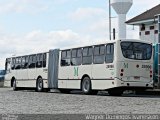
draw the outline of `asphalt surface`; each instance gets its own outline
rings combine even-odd
[[[13,92],[11,88],[0,88],[0,114],[159,114],[160,112],[160,96],[148,95],[138,95],[140,96],[132,95],[124,95],[120,97],[116,97],[110,96],[106,94],[92,95],[73,94],[51,93],[40,93],[32,91],[14,91]]]

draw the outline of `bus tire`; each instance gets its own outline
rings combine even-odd
[[[16,83],[16,80],[14,78],[13,85],[13,90],[16,91],[18,90]]]
[[[123,92],[122,90],[115,90],[111,89],[113,90],[108,90],[108,94],[111,96],[120,96],[124,93]]]
[[[36,91],[39,92],[43,92],[44,88],[43,90],[43,80],[40,76],[40,79],[39,77],[36,83]]]
[[[83,78],[81,89],[82,87],[82,92],[87,95],[88,95],[92,94],[92,90],[91,81],[89,77],[84,77],[84,80]]]

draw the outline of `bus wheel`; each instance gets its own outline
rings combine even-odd
[[[123,91],[121,90],[108,90],[108,94],[111,96],[121,96],[123,93]]]
[[[90,78],[86,77],[85,77],[82,82],[82,92],[87,95],[91,94],[92,91],[91,86],[91,82]]]
[[[39,92],[43,92],[43,79],[42,78],[38,78],[36,85],[36,91]]]
[[[13,90],[16,91],[18,90],[16,83],[16,80],[14,80],[13,83]]]

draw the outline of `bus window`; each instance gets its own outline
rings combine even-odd
[[[37,54],[37,57],[36,68],[42,68],[42,67],[43,63],[42,65],[43,61],[43,54]]]
[[[21,57],[17,57],[15,61],[16,61],[15,65],[15,69],[21,69]]]
[[[27,69],[28,68],[29,60],[29,56],[25,56],[25,63],[24,68]]]
[[[82,52],[81,48],[77,49],[73,49],[72,51],[72,54],[71,65],[81,65],[82,61],[81,59],[82,53],[80,52]]]
[[[99,45],[101,46],[95,46],[94,49],[94,64],[103,64],[104,62],[105,48],[105,46],[103,45]]]
[[[28,67],[28,56],[23,56],[22,59],[22,69],[27,69]]]
[[[36,55],[33,55],[29,56],[29,68],[35,68],[36,59]]]
[[[25,61],[25,57],[22,57],[22,61],[21,68],[24,69]]]
[[[15,68],[15,58],[12,58],[11,69],[14,70]]]
[[[9,59],[8,57],[6,60],[5,66],[5,70],[8,71],[9,71],[11,66],[10,67],[11,61],[10,57]]]
[[[152,45],[150,44],[135,42],[121,42],[121,45],[122,53],[125,58],[137,60],[150,60],[152,56]]]
[[[82,59],[82,63],[83,65],[87,65],[92,64],[92,53],[93,55],[92,47],[85,47],[87,48],[83,48],[83,52],[82,55],[83,55]]]
[[[105,58],[106,63],[112,63],[114,58],[113,59],[114,55],[114,45],[112,44],[108,44],[106,47],[106,60]]]
[[[62,51],[61,54],[61,66],[70,66],[70,62],[71,54],[70,50],[64,50],[66,51]]]
[[[43,55],[43,67],[46,67],[46,61],[47,57],[45,52]]]

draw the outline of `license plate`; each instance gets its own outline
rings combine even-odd
[[[140,80],[140,77],[138,76],[134,76],[135,81],[136,80]]]

